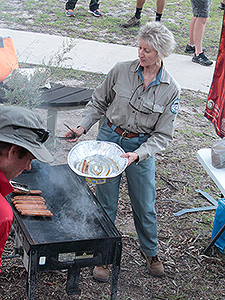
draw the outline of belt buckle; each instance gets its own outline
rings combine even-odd
[[[129,132],[125,130],[124,130],[121,135],[122,137],[123,138],[127,140],[131,139],[127,137],[124,135]]]

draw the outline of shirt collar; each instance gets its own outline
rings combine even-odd
[[[162,78],[163,64],[162,65],[159,72],[156,77],[155,80],[150,83],[148,87],[150,87],[154,85],[159,85],[161,81]],[[143,68],[140,64],[137,70],[137,72],[141,79],[144,84],[143,72],[142,74]]]
[[[162,60],[162,66],[159,73],[158,74],[156,78],[156,81],[153,82],[156,82],[158,78],[162,83],[165,83],[170,84],[171,80],[171,76],[165,67]],[[133,73],[138,73],[138,70],[140,66],[139,59],[135,59],[137,60],[133,61],[130,67],[130,71]],[[153,84],[158,84],[161,82],[157,83],[159,82],[155,83]],[[158,76],[159,74],[159,78]]]
[[[0,171],[0,192],[4,197],[10,193],[14,190],[12,186],[7,179],[2,171]]]

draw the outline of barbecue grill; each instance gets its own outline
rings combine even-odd
[[[38,162],[34,162],[30,171],[24,171],[20,176],[16,178],[16,181],[22,184],[27,184],[30,189],[38,189],[42,190],[42,196],[45,198],[47,207],[53,212],[53,217],[42,217],[22,216],[14,207],[12,203],[12,194],[7,196],[8,200],[12,207],[15,217],[14,228],[17,253],[21,254],[26,269],[28,273],[27,282],[27,287],[28,299],[32,300],[35,299],[35,284],[37,272],[52,270],[68,269],[67,278],[66,291],[68,295],[80,295],[79,282],[80,269],[87,266],[106,265],[112,264],[112,274],[111,299],[116,299],[122,247],[121,236],[108,216],[96,198],[87,185],[84,178],[79,177],[70,169],[68,165],[62,165],[52,166]],[[64,261],[60,258],[67,255],[74,255],[73,261],[72,259]]]

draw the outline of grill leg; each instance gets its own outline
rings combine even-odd
[[[75,265],[68,269],[67,282],[66,287],[66,291],[68,295],[79,295],[81,294],[81,290],[79,289],[80,271],[80,267],[79,267]]]
[[[37,252],[35,251],[30,251],[29,262],[28,270],[27,287],[27,291],[28,299],[30,300],[34,300],[35,298],[35,289],[36,281],[37,263]]]
[[[111,300],[116,300],[117,296],[118,276],[119,278],[120,265],[122,250],[122,242],[117,242],[116,245],[115,253],[114,257],[114,261],[112,267],[112,279],[111,296]]]

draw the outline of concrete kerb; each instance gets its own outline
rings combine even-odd
[[[88,72],[108,74],[107,73],[117,62],[122,61],[137,59],[137,48],[128,46],[93,41],[80,39],[71,39],[67,37],[58,36],[46,34],[28,32],[5,29],[0,29],[1,35],[3,37],[9,36],[13,39],[19,62],[24,62],[34,64],[40,64],[43,60],[48,61],[61,48],[63,43],[66,44],[71,40],[75,45],[68,55],[71,59],[64,64],[65,67]],[[196,64],[191,61],[191,55],[185,55],[173,54],[166,58],[165,58],[164,62],[168,70],[178,82],[182,88],[208,93],[210,88],[214,72],[215,61],[212,66],[207,67]]]

